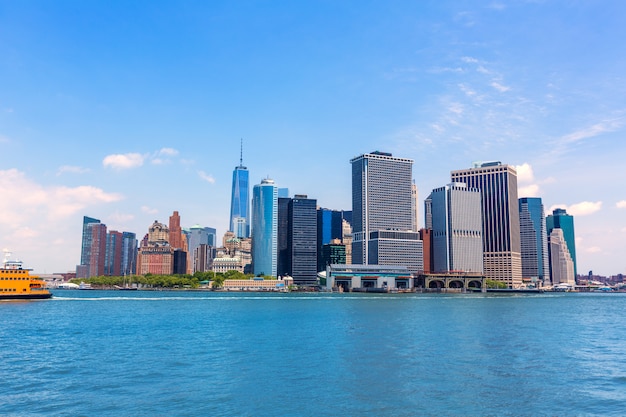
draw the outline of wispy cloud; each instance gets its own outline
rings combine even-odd
[[[549,212],[551,212],[557,208],[566,209],[567,213],[573,216],[585,216],[593,214],[601,210],[603,202],[599,201],[595,202],[584,201],[582,202],[570,205],[554,205],[550,207]]]
[[[204,172],[205,171],[198,171],[198,175],[202,180],[207,182],[211,184],[215,184],[215,180],[213,176]]]
[[[83,174],[91,171],[90,170],[90,169],[82,167],[77,166],[73,166],[66,165],[59,167],[59,168],[56,175],[59,176],[66,173],[75,174]]]
[[[499,91],[500,92],[506,92],[510,90],[510,87],[504,85],[497,81],[493,81],[490,85],[495,89]]]
[[[158,212],[158,210],[150,207],[145,205],[141,207],[141,211],[144,213],[149,214],[157,214]]]
[[[115,169],[121,170],[135,168],[142,166],[144,162],[144,156],[138,153],[129,153],[125,154],[114,154],[106,156],[103,161],[103,165],[105,168],[108,167]]]
[[[616,207],[620,209],[626,209],[626,200],[622,200],[616,203]]]
[[[580,129],[563,136],[558,140],[562,144],[568,144],[595,137],[604,133],[617,131],[623,127],[624,123],[624,117],[623,117],[602,121],[591,126]]]

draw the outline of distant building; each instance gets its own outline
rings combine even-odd
[[[412,230],[415,232],[419,232],[419,192],[414,180],[413,181],[411,189],[412,197],[412,212],[413,226]]]
[[[546,221],[547,234],[550,236],[553,229],[561,229],[563,232],[563,236],[568,248],[568,250],[572,259],[574,267],[574,274],[577,275],[576,253],[575,240],[574,219],[572,215],[567,214],[565,209],[556,208],[552,214],[547,216]]]
[[[277,276],[278,264],[278,189],[273,180],[268,178],[261,181],[261,183],[253,187],[252,212],[252,249],[253,271],[255,275]]]
[[[348,264],[344,265],[329,265],[326,271],[326,289],[339,289],[346,292],[355,291],[373,291],[401,289],[409,289],[413,288],[414,280],[410,272],[406,266],[390,265],[361,265]]]
[[[216,249],[208,244],[200,244],[194,251],[194,272],[205,272],[213,270],[213,262],[216,256]]]
[[[322,249],[323,246],[335,240],[339,240],[339,243],[349,244],[343,240],[347,238],[351,239],[352,233],[350,223],[348,219],[352,218],[350,211],[338,210],[334,210],[323,208],[317,208],[317,236],[318,258],[318,263],[317,267],[318,271],[323,271],[326,267],[326,263],[321,259]]]
[[[541,198],[529,197],[519,198],[520,227],[521,245],[522,273],[523,278],[537,279],[544,285],[549,285],[550,281],[549,269],[548,242],[548,236],[546,230],[546,221],[544,211],[544,207]]]
[[[427,274],[433,272],[433,267],[434,263],[433,254],[432,231],[431,229],[423,228],[419,230],[420,238],[423,243],[423,271]]]
[[[432,271],[436,273],[457,272],[468,272],[483,273],[482,218],[481,192],[476,188],[469,188],[463,183],[453,183],[433,190],[428,199],[431,201],[432,219],[432,240],[433,260]]]
[[[155,275],[170,275],[174,273],[174,249],[169,244],[169,228],[156,220],[149,228],[147,237],[142,240],[138,253],[137,260],[137,275],[144,275],[149,273]]]
[[[247,167],[243,166],[243,151],[241,148],[240,161],[239,166],[235,167],[233,172],[231,201],[230,220],[229,230],[233,232],[237,238],[246,238],[250,237],[250,210],[249,206],[250,202],[249,191],[249,173]]]
[[[174,211],[172,215],[169,219],[169,245],[175,249],[183,249],[183,240],[184,236],[180,224],[180,217],[178,211]]]
[[[137,257],[138,245],[137,238],[135,233],[127,232],[122,232],[122,253],[121,272],[123,276],[132,275],[136,273],[137,265]]]
[[[473,168],[451,172],[451,181],[465,183],[468,187],[480,189],[482,195],[483,265],[486,278],[504,282],[511,288],[519,288],[522,284],[521,253],[519,215],[517,184],[517,174],[514,167],[496,162],[476,163]]]
[[[81,256],[80,265],[77,266],[76,272],[77,278],[88,278],[94,276],[101,276],[105,274],[106,251],[106,235],[107,233],[106,226],[97,219],[85,216],[83,218]]]
[[[564,284],[575,285],[574,265],[565,240],[563,230],[559,228],[555,228],[550,232],[549,242],[550,252],[551,274],[552,284],[555,285]]]
[[[326,244],[322,245],[321,254],[320,258],[322,262],[323,268],[321,271],[325,271],[328,266],[332,264],[346,264],[346,245],[342,244],[339,239],[335,239],[333,242]]]
[[[188,229],[186,234],[188,242],[187,244],[188,248],[188,272],[192,274],[198,271],[196,268],[196,260],[197,248],[201,245],[205,245],[215,247],[216,241],[216,228],[204,227],[196,224]]]
[[[115,231],[109,231],[107,234],[107,243],[105,261],[105,268],[104,275],[111,276],[122,276],[122,265],[123,237],[122,233]]]
[[[413,273],[418,272],[423,266],[422,243],[417,232],[413,231],[415,223],[413,204],[412,159],[394,157],[389,153],[377,151],[361,155],[351,160],[352,170],[352,260],[353,264],[373,265],[405,265]]]

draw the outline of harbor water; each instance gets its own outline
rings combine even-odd
[[[51,300],[0,303],[0,416],[355,416],[616,416],[626,414],[626,294],[587,294],[553,293],[522,295],[462,294],[342,294],[104,291],[57,290]]]

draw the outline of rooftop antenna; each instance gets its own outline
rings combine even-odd
[[[240,166],[243,166],[243,140],[244,139],[240,138]]]

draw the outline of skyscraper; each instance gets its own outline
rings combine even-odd
[[[121,272],[123,276],[130,275],[134,274],[136,272],[137,256],[137,252],[138,246],[136,237],[136,233],[127,232],[123,232],[122,255],[122,261]]]
[[[169,218],[169,245],[175,249],[183,249],[183,239],[182,230],[180,224],[180,217],[178,211],[174,211],[172,215]]]
[[[105,264],[105,275],[110,276],[122,276],[121,268],[122,264],[123,236],[122,232],[110,231],[107,234]]]
[[[564,284],[575,285],[574,265],[564,237],[563,229],[555,228],[551,232],[549,238],[551,273],[552,285]]]
[[[326,262],[322,257],[322,247],[330,242],[338,239],[340,244],[349,245],[344,241],[345,235],[351,235],[351,229],[349,224],[352,217],[350,211],[338,210],[334,210],[323,208],[317,208],[317,231],[318,271],[325,271],[326,267]]]
[[[243,166],[242,148],[241,146],[240,159],[240,164],[233,170],[230,221],[230,231],[234,232],[236,237],[241,238],[246,238],[250,236],[250,224],[249,201],[249,173],[247,167]]]
[[[513,166],[503,165],[499,162],[475,163],[473,168],[451,172],[451,181],[465,183],[468,187],[480,189],[482,195],[483,253],[484,273],[487,278],[504,282],[511,288],[516,288],[522,285],[521,254],[519,214],[517,183],[517,174]]]
[[[469,188],[463,183],[454,183],[433,190],[429,197],[432,211],[432,225],[433,271],[446,273],[452,271],[483,273],[482,218],[481,192],[476,188]]]
[[[252,209],[252,252],[253,270],[255,275],[260,275],[277,276],[278,242],[278,189],[272,179],[262,179],[260,184],[254,186],[253,190]]]
[[[106,249],[107,245],[107,230],[106,225],[100,223],[100,220],[84,216],[83,220],[81,254],[81,261],[76,270],[77,278],[87,278],[95,276],[101,276],[105,274]]]
[[[416,273],[423,267],[422,244],[418,233],[413,231],[414,226],[412,188],[412,159],[394,157],[389,153],[375,151],[352,159],[352,217],[353,222],[352,263],[359,264],[401,265],[408,266],[410,271]]]
[[[545,285],[548,285],[550,281],[549,270],[548,245],[547,241],[548,237],[546,230],[546,221],[544,212],[544,208],[541,198],[527,197],[519,199],[520,226],[521,246],[522,274],[523,278],[535,278],[540,281]]]
[[[553,229],[557,228],[563,230],[563,236],[568,248],[568,250],[572,260],[574,268],[574,276],[578,275],[577,274],[576,252],[575,243],[574,219],[572,215],[567,214],[566,210],[558,208],[553,211],[552,215],[549,215],[546,220],[547,233],[549,237]]]
[[[197,224],[187,230],[188,248],[188,257],[187,266],[188,272],[192,273],[197,272],[196,266],[198,265],[196,257],[198,248],[202,245],[206,245],[212,248],[216,246],[216,228],[204,227]]]
[[[288,238],[289,244],[288,251],[289,255],[290,276],[292,276],[295,284],[302,285],[315,285],[317,281],[317,215],[316,210],[317,200],[313,199],[309,199],[306,195],[296,195],[289,201],[289,229]]]

